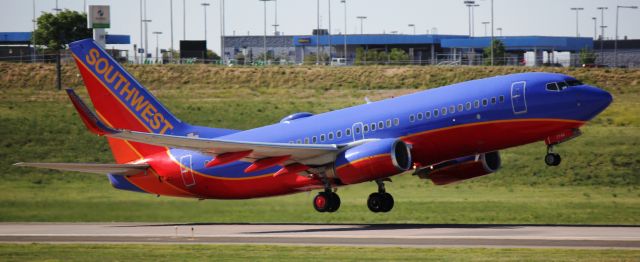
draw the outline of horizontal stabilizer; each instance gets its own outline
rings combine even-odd
[[[86,127],[93,133],[99,135],[104,135],[107,133],[112,133],[117,132],[101,122],[95,114],[88,107],[72,89],[66,89],[68,95]]]
[[[107,164],[85,163],[34,163],[23,162],[19,163],[15,163],[14,166],[43,168],[67,171],[73,171],[87,173],[121,175],[137,175],[149,168],[149,164]]]

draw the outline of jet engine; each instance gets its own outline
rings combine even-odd
[[[443,162],[432,166],[419,169],[416,173],[420,178],[433,180],[431,181],[437,185],[444,185],[456,182],[490,174],[500,168],[501,164],[501,159],[498,151],[469,156]]]
[[[375,141],[369,142],[347,149],[339,154],[329,175],[340,179],[345,184],[351,184],[374,180],[375,179],[383,178],[401,173],[412,168],[413,164],[409,145],[398,139],[383,139]]]

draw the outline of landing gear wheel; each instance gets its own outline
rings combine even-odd
[[[549,166],[558,166],[561,162],[561,158],[559,154],[555,153],[548,153],[545,157],[545,163]]]
[[[372,193],[369,197],[367,201],[367,205],[371,212],[387,212],[389,211],[393,208],[394,204],[394,200],[392,196],[390,194],[386,193],[382,193],[376,192],[377,193]]]
[[[332,192],[321,192],[315,196],[313,201],[313,205],[316,211],[321,212],[334,212],[338,210],[340,206],[341,202],[339,197],[336,193]]]

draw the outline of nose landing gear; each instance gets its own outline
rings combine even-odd
[[[369,197],[367,201],[367,205],[371,212],[389,212],[393,208],[394,204],[394,200],[391,194],[387,193],[386,192],[383,181],[378,179],[376,182],[378,185],[378,192],[372,193]]]
[[[549,166],[558,166],[561,162],[561,156],[557,153],[553,153],[553,146],[551,145],[547,147],[547,153],[544,159],[545,163]]]

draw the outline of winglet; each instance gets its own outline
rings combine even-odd
[[[65,90],[77,111],[81,119],[90,132],[101,136],[103,135],[117,133],[118,131],[107,126],[98,119],[98,118],[87,106],[74,91],[74,90],[70,88]]]

